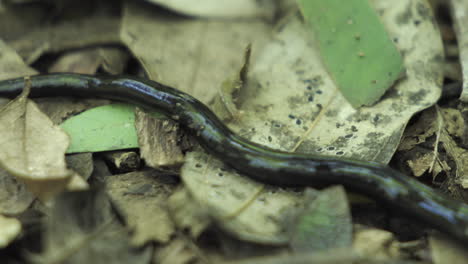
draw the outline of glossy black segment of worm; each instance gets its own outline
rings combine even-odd
[[[31,77],[31,97],[67,96],[97,97],[117,100],[134,104],[150,110],[158,110],[169,117],[174,116],[184,129],[190,131],[204,148],[227,164],[248,176],[263,183],[281,186],[293,186],[341,184],[350,189],[367,195],[407,215],[423,221],[430,226],[464,242],[468,242],[468,205],[448,198],[427,186],[382,164],[348,159],[316,155],[282,152],[246,140],[235,134],[223,124],[209,108],[186,93],[150,80],[128,77],[99,77],[75,74],[49,74]],[[20,94],[24,86],[24,78],[0,81],[0,96],[11,98]]]

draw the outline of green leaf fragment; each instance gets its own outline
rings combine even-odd
[[[88,152],[107,151],[112,150],[134,148],[138,148],[138,144],[137,135],[134,124],[134,110],[135,106],[124,104],[112,104],[94,108],[84,112],[65,121],[61,126],[71,137],[71,143],[66,153]]]
[[[358,107],[375,103],[384,93],[401,75],[404,69],[402,57],[387,33],[385,28],[368,0],[298,0],[301,11],[317,40],[323,61],[328,71],[345,98],[350,102],[353,107]]]

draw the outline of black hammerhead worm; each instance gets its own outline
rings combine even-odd
[[[207,151],[240,172],[260,182],[280,186],[299,186],[341,184],[351,190],[361,193],[400,211],[454,238],[468,243],[468,205],[445,196],[412,178],[379,163],[316,155],[284,152],[272,149],[249,141],[235,134],[220,121],[210,109],[192,96],[154,81],[132,77],[101,77],[67,73],[31,76],[31,97],[72,96],[107,98],[130,103],[149,109],[160,111],[181,124],[183,128],[189,131]],[[0,81],[0,96],[10,98],[20,94],[25,84],[24,78]]]

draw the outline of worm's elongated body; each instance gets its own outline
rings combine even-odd
[[[264,183],[281,186],[295,186],[341,184],[350,189],[364,194],[425,223],[438,230],[464,242],[468,242],[468,205],[448,198],[427,186],[386,166],[377,163],[314,155],[282,152],[251,142],[236,135],[221,122],[209,108],[191,96],[175,89],[153,81],[131,77],[99,77],[75,74],[50,74],[31,77],[31,97],[67,96],[96,97],[111,99],[131,103],[146,108],[160,111],[181,124],[183,128],[189,131],[206,150],[237,170],[254,179]],[[0,96],[10,98],[20,94],[24,86],[24,78],[0,81]]]

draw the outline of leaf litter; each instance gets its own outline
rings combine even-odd
[[[388,163],[400,139],[404,127],[413,114],[435,103],[439,95],[442,76],[442,46],[427,2],[414,0],[410,2],[400,1],[390,4],[384,1],[372,1],[397,46],[404,55],[408,78],[397,83],[375,107],[356,110],[351,109],[339,94],[322,66],[314,47],[314,40],[307,37],[299,19],[293,13],[274,26],[261,20],[219,20],[181,17],[145,4],[127,3],[124,7],[124,15],[121,35],[123,42],[135,56],[149,77],[184,90],[207,103],[219,100],[220,93],[226,104],[235,103],[234,112],[243,113],[230,121],[229,126],[238,133],[252,140],[272,147],[289,151],[308,152],[350,157]],[[169,199],[169,212],[179,222],[176,226],[193,230],[192,237],[200,239],[212,220],[237,238],[264,243],[288,244],[288,234],[282,229],[287,222],[284,213],[290,208],[303,208],[303,193],[263,186],[231,171],[218,161],[202,152],[197,151],[189,153],[182,171],[183,181],[186,187],[175,192]],[[19,51],[28,62],[36,61],[43,53],[61,51],[90,44],[120,42],[114,35],[97,41],[75,41],[67,37],[68,43],[59,41],[51,48],[39,41]],[[252,42],[251,66],[241,86],[233,90],[220,88],[220,84],[232,75],[239,75],[240,69],[248,63],[242,63],[242,51]],[[33,33],[13,42],[16,47],[26,47],[30,37],[41,33]],[[148,184],[143,184],[126,195],[135,196]],[[138,243],[161,239],[149,236],[137,239]],[[204,258],[189,254],[185,261]],[[91,72],[104,67],[91,63]],[[69,114],[65,113],[56,119],[58,123]],[[191,210],[191,216],[184,219],[184,213]],[[174,202],[177,195],[183,197],[178,202]],[[218,112],[220,106],[213,106],[213,110]],[[145,234],[144,228],[135,234]],[[99,20],[91,20],[88,26]],[[14,77],[7,73],[4,78]],[[170,243],[180,238],[169,239]],[[62,31],[59,26],[52,29]],[[17,74],[21,76],[32,73]]]

